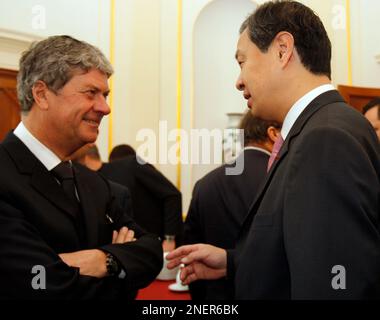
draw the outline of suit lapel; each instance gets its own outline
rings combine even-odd
[[[255,199],[253,202],[243,223],[243,228],[249,228],[249,227],[266,191],[270,184],[274,174],[288,153],[292,140],[299,135],[304,127],[315,112],[316,112],[326,105],[338,102],[345,102],[341,96],[337,91],[333,90],[334,91],[329,91],[322,94],[313,100],[305,109],[298,118],[291,129],[281,149],[277,160],[275,161]]]
[[[34,188],[43,196],[57,207],[74,218],[76,218],[76,213],[77,209],[72,205],[64,193],[61,187],[52,175],[52,174],[47,171],[45,167],[41,168],[42,166],[36,166],[31,178],[31,183]]]
[[[94,195],[92,195],[84,178],[80,170],[74,166],[74,173],[76,185],[80,201],[82,211],[85,230],[85,237],[89,248],[95,247],[97,243],[98,235],[98,219],[96,213],[97,212],[94,199]]]
[[[66,197],[61,188],[53,176],[33,154],[29,150],[13,133],[10,132],[2,144],[15,163],[20,173],[31,176],[30,182],[33,188],[54,205],[61,210],[72,217],[75,217],[75,208],[69,204],[69,202]]]

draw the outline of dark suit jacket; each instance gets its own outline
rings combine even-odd
[[[363,299],[380,297],[380,244],[379,221],[380,197],[380,148],[375,132],[367,120],[355,110],[347,105],[336,91],[331,91],[321,95],[311,102],[294,124],[280,152],[278,161],[274,164],[243,225],[236,251],[228,251],[228,276],[235,274],[236,298],[241,299]],[[337,280],[336,276],[340,277],[339,281],[340,285],[345,285],[346,290],[335,290],[333,285]],[[345,284],[343,271],[333,274],[333,267],[339,265],[345,268]]]
[[[171,182],[150,164],[140,165],[137,161],[135,156],[128,156],[126,158],[103,165],[99,172],[107,178],[120,184],[125,186],[130,190],[132,198],[132,205],[135,219],[138,224],[149,232],[156,234],[162,237],[166,234],[180,236],[183,231],[181,194]]]
[[[266,175],[269,156],[263,152],[257,150],[247,149],[238,157],[243,157],[244,161],[244,171],[239,175],[226,175],[226,167],[234,167],[236,163],[229,165],[224,165],[212,171],[196,183],[193,191],[193,195],[185,224],[185,230],[184,235],[185,243],[205,243],[227,249],[235,248],[237,238],[243,221],[248,212],[249,207],[257,194],[260,185]],[[213,281],[198,281],[190,285],[191,296],[195,300],[212,299],[230,299],[234,298],[233,282],[225,279]]]
[[[9,134],[0,147],[0,298],[24,298],[77,299],[100,298],[124,298],[132,290],[146,286],[155,278],[162,266],[162,248],[157,237],[145,233],[123,212],[117,204],[107,181],[95,173],[82,167],[74,167],[75,178],[81,206],[84,228],[84,242],[79,238],[76,226],[78,215],[74,215],[75,209],[71,207],[58,183],[42,164],[15,135]],[[79,269],[68,267],[57,254],[95,248],[100,249],[113,254],[121,264],[127,275],[124,281],[114,276],[101,279],[79,275]],[[138,241],[112,245],[112,230],[118,230],[125,225],[135,230]],[[46,290],[33,290],[31,283],[33,278],[32,269],[37,264],[46,268]]]

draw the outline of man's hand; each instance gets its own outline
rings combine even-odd
[[[90,250],[85,250],[69,253],[58,254],[60,257],[68,266],[78,268],[80,269],[80,275],[90,276],[98,278],[102,278],[107,275],[106,262],[106,255],[103,251],[96,249]]]
[[[212,280],[219,279],[226,276],[227,258],[226,250],[214,246],[202,244],[196,244],[194,245],[182,246],[167,255],[166,259],[170,261],[167,265],[168,269],[172,269],[182,264],[186,265],[181,270],[180,278],[184,285],[186,285],[194,281],[201,279]]]
[[[90,250],[85,250],[68,253],[59,254],[59,256],[68,266],[78,268],[80,269],[80,275],[90,276],[98,278],[102,278],[107,275],[106,262],[106,253],[100,250],[96,249]],[[119,231],[113,231],[112,244],[122,244],[128,242],[135,241],[134,235],[134,231],[130,230],[126,227],[122,227]]]
[[[112,244],[123,244],[123,243],[135,241],[136,239],[134,236],[134,231],[129,229],[126,227],[122,227],[118,233],[115,229],[113,232]]]

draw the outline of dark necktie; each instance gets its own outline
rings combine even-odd
[[[282,146],[284,142],[283,137],[282,139],[281,133],[278,138],[275,142],[270,158],[268,162],[268,166],[267,171],[269,172],[271,168],[274,163],[278,158],[278,155]]]
[[[73,205],[77,206],[78,204],[78,200],[76,195],[73,169],[71,163],[67,161],[66,162],[62,162],[54,168],[52,170],[53,175],[55,176],[60,183],[66,195],[70,200]]]
[[[71,163],[66,161],[67,162],[62,162],[54,168],[51,171],[56,178],[60,183],[63,189],[65,194],[70,202],[70,203],[75,209],[74,213],[76,217],[75,222],[78,233],[79,240],[82,245],[85,245],[85,236],[83,216],[82,216],[80,204],[76,194],[76,192],[73,169]]]

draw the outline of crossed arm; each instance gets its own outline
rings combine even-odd
[[[98,278],[102,278],[107,275],[106,262],[106,254],[104,251],[97,249],[93,249],[89,250],[84,250],[68,253],[63,253],[58,255],[63,261],[66,264],[71,267],[79,268],[80,275],[86,276],[90,276]],[[119,231],[113,231],[112,244],[122,244],[128,242],[135,241],[134,235],[134,231],[126,227],[122,227]]]

